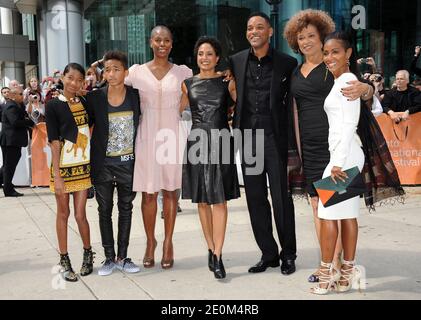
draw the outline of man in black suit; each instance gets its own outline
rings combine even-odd
[[[6,87],[5,87],[1,88],[0,104],[5,105],[7,101],[9,98],[10,88]]]
[[[15,171],[21,156],[21,147],[28,147],[28,129],[34,125],[33,121],[28,118],[22,106],[23,100],[23,90],[19,87],[11,89],[9,95],[9,99],[3,108],[2,117],[2,130],[0,134],[0,142],[3,158],[3,166],[0,171],[0,179],[3,183],[3,190],[6,197],[19,197],[24,195],[15,190],[12,182]]]
[[[1,121],[2,115],[2,111],[6,104],[9,97],[10,89],[8,87],[4,87],[1,89],[0,104],[0,123]]]
[[[292,71],[296,68],[297,62],[295,58],[278,52],[270,46],[270,37],[274,34],[269,17],[263,13],[254,13],[249,18],[247,28],[247,38],[252,48],[230,57],[231,70],[236,81],[237,91],[237,100],[233,123],[234,129],[239,129],[243,137],[242,165],[247,202],[254,236],[262,253],[261,261],[249,269],[250,273],[264,272],[269,267],[279,267],[281,258],[282,262],[281,270],[284,275],[295,273],[296,245],[294,207],[292,198],[288,191],[287,180],[288,128],[288,114],[290,110],[289,95],[290,79]],[[268,199],[267,178],[269,178],[270,189],[275,222],[279,240],[282,250],[279,254],[278,246],[273,234],[271,206]],[[255,163],[250,163],[249,150],[257,158]],[[262,170],[257,173],[250,169],[260,166]],[[244,134],[250,131],[252,139]]]

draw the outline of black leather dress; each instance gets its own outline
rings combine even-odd
[[[240,197],[239,185],[235,161],[233,140],[228,123],[228,108],[233,104],[228,89],[228,83],[223,82],[223,78],[201,79],[196,77],[185,80],[188,91],[188,95],[192,116],[192,129],[188,139],[186,153],[187,161],[183,166],[182,199],[191,199],[193,203],[220,204]]]

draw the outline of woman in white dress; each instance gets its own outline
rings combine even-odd
[[[322,178],[331,177],[333,181],[343,180],[348,177],[344,171],[357,166],[362,171],[365,161],[361,141],[357,133],[357,129],[360,118],[361,106],[361,100],[350,101],[342,94],[341,89],[350,81],[357,80],[356,74],[351,73],[350,68],[353,58],[353,50],[348,35],[342,32],[335,32],[326,38],[324,46],[324,61],[328,69],[334,75],[335,84],[325,102],[325,111],[328,117],[329,125],[329,141],[330,161]],[[344,292],[350,290],[357,275],[354,262],[358,235],[358,221],[360,206],[360,198],[357,197],[327,208],[320,203],[318,214],[322,222],[321,233],[322,260],[320,272],[320,283],[311,290],[313,294],[327,294],[331,289],[336,287],[338,292]],[[338,221],[341,221],[344,262],[340,273],[333,270],[332,264],[338,232]]]

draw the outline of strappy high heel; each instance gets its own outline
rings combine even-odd
[[[143,259],[143,264],[144,268],[153,268],[155,266],[154,253],[153,254],[152,257],[148,257],[146,254],[148,253],[148,249],[147,247],[144,258]],[[153,252],[155,252],[155,250],[157,246],[157,242],[158,241],[154,240],[154,247]]]
[[[341,270],[341,276],[337,283],[337,291],[342,293],[350,291],[352,288],[359,289],[361,288],[361,271],[355,265],[355,261],[343,261],[343,264]],[[342,284],[346,283],[346,285]]]
[[[173,244],[172,244],[168,247],[172,249],[171,250],[168,250],[166,245],[165,247],[165,242],[164,240],[163,256],[161,261],[161,265],[162,269],[166,269],[165,270],[173,268],[174,263],[173,252]],[[172,251],[172,255],[168,258],[168,251]]]
[[[340,272],[333,273],[333,264],[331,263],[327,263],[321,262],[321,267],[319,270],[319,281],[316,287],[311,288],[311,293],[319,295],[325,295],[329,293],[331,291],[336,288],[337,281],[340,279]]]

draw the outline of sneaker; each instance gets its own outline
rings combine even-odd
[[[130,258],[125,258],[127,259],[117,261],[116,266],[116,268],[126,273],[136,273],[140,272],[140,267],[135,264],[134,264]]]
[[[116,265],[113,259],[107,259],[98,271],[98,275],[101,276],[108,276],[112,274],[114,269],[116,268]]]

